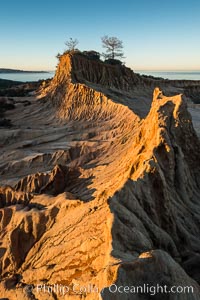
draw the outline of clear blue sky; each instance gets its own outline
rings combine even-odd
[[[84,0],[16,0],[2,0],[0,4],[0,67],[11,68],[18,68],[28,70],[54,70],[57,62],[55,55],[65,49],[64,42],[70,37],[79,39],[79,50],[88,50],[93,49],[102,52],[100,37],[104,35],[116,36],[123,41],[126,60],[126,65],[136,70],[200,70],[200,0],[194,0],[125,0],[121,1],[107,0],[98,1]]]

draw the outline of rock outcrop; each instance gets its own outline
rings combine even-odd
[[[9,186],[5,187],[0,187],[0,207],[3,208],[7,206],[9,206],[19,203],[24,203],[24,205],[28,204],[30,199],[32,198],[32,195],[28,193],[20,192],[22,191],[17,191],[11,187]]]
[[[19,120],[16,112],[9,115],[16,129],[4,133],[2,140],[0,170],[4,186],[0,191],[1,207],[0,212],[1,236],[0,260],[1,276],[0,295],[11,300],[18,299],[85,299],[89,300],[104,299],[141,299],[198,300],[200,292],[198,268],[200,248],[200,205],[199,201],[200,187],[200,143],[192,123],[192,119],[187,109],[187,105],[181,94],[167,97],[169,83],[160,82],[165,88],[163,93],[158,87],[154,90],[152,102],[148,96],[159,81],[143,78],[123,66],[113,66],[78,55],[63,55],[54,78],[49,85],[41,90],[39,99],[33,99],[30,107],[25,108]],[[132,293],[117,291],[113,293],[112,287],[125,287],[150,286],[151,290],[142,290]],[[157,285],[168,288],[165,292],[154,290]],[[179,292],[181,287],[190,289]],[[140,93],[141,101],[136,98]],[[65,287],[65,296],[61,293]],[[177,90],[173,84],[172,91]],[[14,167],[15,175],[11,172]]]
[[[45,193],[43,194],[47,193],[55,195],[55,196],[63,192],[67,186],[67,181],[70,179],[68,178],[69,170],[65,167],[60,165],[56,165],[53,170],[49,173],[37,173],[33,175],[28,175],[30,176],[26,177],[19,181],[15,187],[15,190],[24,192],[40,194]]]

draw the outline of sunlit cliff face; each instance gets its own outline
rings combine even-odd
[[[102,299],[122,299],[120,294],[111,294],[108,287],[113,284],[119,286],[144,284],[191,285],[196,291],[185,298],[180,294],[177,299],[197,299],[199,291],[198,277],[194,271],[200,246],[199,239],[199,214],[200,164],[199,141],[194,130],[186,105],[181,95],[165,97],[159,88],[154,89],[156,82],[145,79],[124,67],[112,66],[77,55],[65,55],[61,59],[54,79],[39,91],[38,99],[30,97],[31,105],[22,108],[21,104],[9,115],[14,125],[13,130],[3,130],[0,143],[4,146],[0,156],[0,172],[4,186],[0,188],[1,210],[1,242],[2,254],[0,260],[2,279],[0,286],[0,295],[11,299],[31,299],[32,295],[39,300],[46,300],[46,293],[36,290],[39,284],[68,286],[70,290],[65,299],[80,299],[84,296],[87,300]],[[95,294],[87,289],[78,296],[73,290],[73,286],[87,287],[90,283],[96,288]],[[145,299],[141,294],[134,296],[138,299]],[[130,294],[123,299],[132,299]],[[61,295],[56,294],[57,299],[62,299]],[[32,284],[31,295],[28,288]],[[56,296],[49,294],[50,299]]]

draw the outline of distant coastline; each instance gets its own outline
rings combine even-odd
[[[0,74],[14,74],[18,73],[16,74],[21,73],[19,74],[24,73],[28,74],[31,73],[29,74],[42,73],[50,73],[47,71],[29,71],[14,69],[0,68]]]
[[[21,82],[34,82],[34,81],[50,79],[50,78],[54,77],[55,72],[54,71],[44,72],[39,72],[33,71],[35,72],[27,72],[3,73],[0,72],[0,79],[9,80],[11,80]]]

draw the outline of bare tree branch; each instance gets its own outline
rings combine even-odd
[[[76,49],[77,44],[78,46],[79,41],[76,39],[74,39],[70,38],[69,41],[66,41],[65,44],[68,48],[67,50],[71,52],[74,52]]]
[[[101,54],[106,58],[104,59],[112,59],[119,58],[123,58],[124,53],[122,52],[123,46],[123,42],[116,37],[109,37],[106,35],[101,38],[102,42],[102,47],[106,49],[106,53]]]

